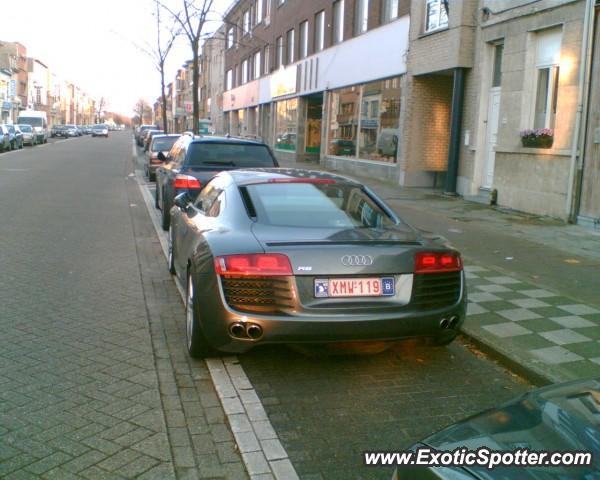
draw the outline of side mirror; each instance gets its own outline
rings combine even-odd
[[[157,153],[157,159],[158,159],[164,162],[167,158],[166,157],[162,151],[159,151],[158,155]]]
[[[174,198],[174,204],[180,209],[185,211],[189,207],[192,202],[191,198],[187,192],[183,192],[179,194]]]

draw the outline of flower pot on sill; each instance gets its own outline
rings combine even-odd
[[[547,136],[542,136],[540,137],[522,137],[522,143],[523,147],[530,148],[551,148],[553,144],[553,137]]]

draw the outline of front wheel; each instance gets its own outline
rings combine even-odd
[[[189,271],[187,277],[186,302],[186,344],[189,355],[194,358],[202,358],[220,355],[218,351],[212,346],[205,336],[199,321],[199,303],[195,295],[196,285],[191,271]]]

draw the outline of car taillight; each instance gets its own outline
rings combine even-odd
[[[201,184],[198,179],[190,175],[178,174],[173,181],[173,187],[176,189],[201,189]]]
[[[462,260],[459,253],[455,252],[417,252],[415,256],[415,273],[433,273],[459,271],[462,270]]]
[[[215,258],[215,269],[218,275],[263,276],[292,275],[292,270],[290,262],[287,256],[283,254],[274,253],[270,254],[241,254],[221,256]]]

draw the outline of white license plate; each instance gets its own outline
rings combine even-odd
[[[314,279],[314,295],[316,298],[337,297],[363,297],[386,296],[393,296],[395,293],[395,281],[393,277],[373,278],[375,277],[367,277],[365,278],[340,278],[318,279]]]

